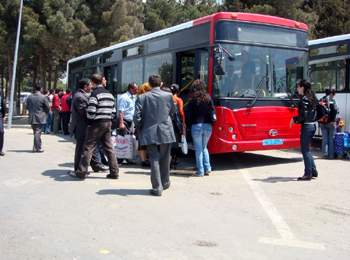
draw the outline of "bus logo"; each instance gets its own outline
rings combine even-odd
[[[269,135],[273,137],[277,136],[278,135],[278,131],[275,129],[270,129],[269,131]]]

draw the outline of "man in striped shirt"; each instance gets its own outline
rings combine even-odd
[[[88,166],[91,160],[92,154],[96,147],[97,141],[101,142],[108,159],[110,173],[105,177],[112,179],[117,179],[119,171],[116,157],[111,140],[111,130],[112,120],[115,116],[116,112],[114,96],[103,86],[102,82],[103,76],[99,74],[94,74],[91,78],[92,85],[94,85],[94,90],[90,96],[87,110],[88,126],[83,155],[80,162],[76,175],[76,176],[84,180],[88,172]]]

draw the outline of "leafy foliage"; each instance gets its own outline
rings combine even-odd
[[[274,15],[297,20],[308,24],[310,28],[310,38],[315,38],[336,35],[350,32],[350,19],[347,13],[350,8],[350,0],[297,0],[293,1],[285,0],[227,0],[221,1],[209,0],[60,0],[24,0],[24,4],[18,74],[18,90],[20,90],[22,81],[31,85],[40,84],[47,88],[56,87],[59,77],[64,73],[67,60],[75,56],[133,38],[140,35],[162,29],[203,16],[219,11],[250,12]],[[0,81],[1,87],[7,87],[12,74],[12,64],[18,18],[19,0],[1,0],[0,5]]]

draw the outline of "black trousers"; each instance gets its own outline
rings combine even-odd
[[[113,147],[111,137],[111,128],[112,122],[110,121],[107,122],[103,121],[96,121],[88,126],[86,139],[84,147],[83,155],[79,164],[78,171],[83,173],[87,173],[90,162],[98,141],[102,144],[103,149],[107,155],[110,173],[114,175],[118,175],[119,171],[117,160]]]
[[[72,113],[68,112],[61,112],[61,118],[63,134],[65,135],[69,135],[69,128],[70,114]]]
[[[74,133],[76,141],[75,151],[74,162],[74,171],[77,171],[79,166],[79,164],[83,154],[85,141],[87,132],[87,128],[81,129],[78,128]],[[90,163],[90,165],[92,168],[93,169],[100,167],[101,162],[97,159],[96,154],[97,153],[93,152]]]
[[[4,151],[3,150],[4,138],[4,127],[2,115],[0,115],[0,152]]]
[[[41,138],[42,126],[44,125],[40,124],[32,124],[31,126],[33,131],[34,137],[33,151],[38,151],[42,150],[42,142]]]

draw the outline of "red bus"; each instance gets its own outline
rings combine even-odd
[[[297,80],[307,77],[307,63],[308,59],[307,36],[308,27],[302,23],[287,19],[259,14],[220,12],[105,48],[69,60],[67,66],[69,87],[74,89],[79,79],[97,72],[103,73],[107,78],[109,90],[117,95],[126,91],[127,84],[132,81],[139,83],[146,82],[150,74],[160,74],[165,84],[176,83],[180,85],[181,95],[186,104],[188,88],[195,79],[199,78],[205,81],[216,106],[217,121],[214,125],[209,147],[210,153],[222,153],[274,149],[285,149],[299,146],[299,126],[289,127],[289,120],[297,113],[292,97]]]

